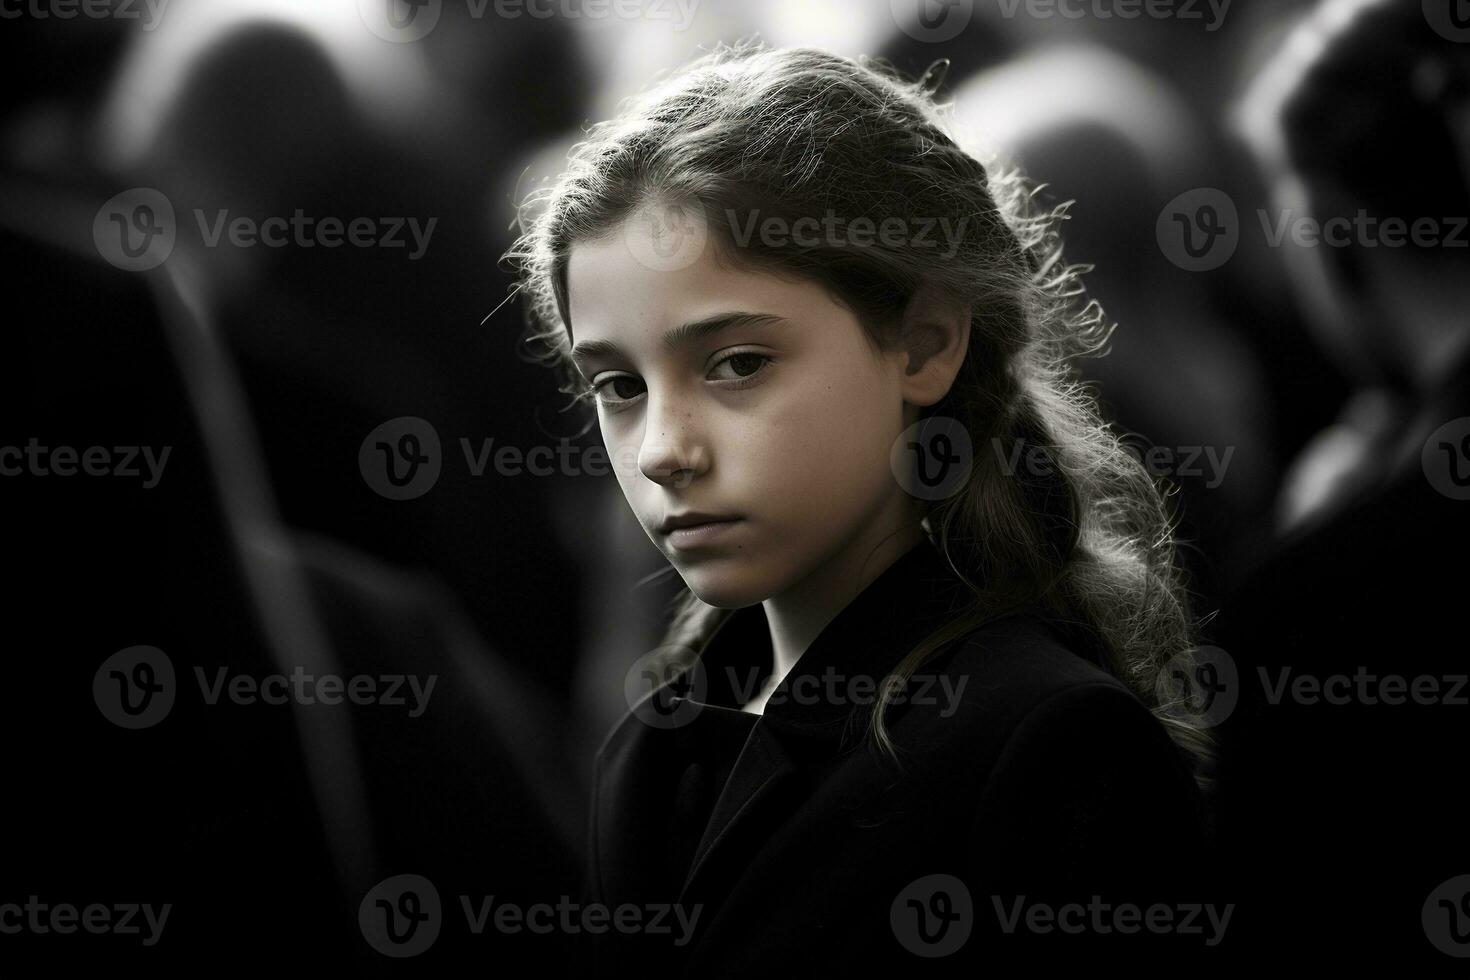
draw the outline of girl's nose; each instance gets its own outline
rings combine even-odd
[[[639,469],[646,478],[663,486],[685,486],[709,468],[711,454],[701,434],[697,412],[673,404],[661,405],[650,393],[643,437],[638,458]]]

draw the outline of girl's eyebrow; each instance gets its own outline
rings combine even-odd
[[[724,330],[739,326],[754,326],[785,322],[785,318],[774,314],[739,311],[717,313],[699,320],[683,324],[666,332],[660,340],[664,350],[673,351]],[[571,350],[571,357],[576,360],[597,355],[620,356],[624,353],[618,345],[610,341],[593,340],[579,343]]]

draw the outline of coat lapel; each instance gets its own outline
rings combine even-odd
[[[769,628],[760,605],[738,610],[716,630],[700,659],[709,683],[708,696],[691,722],[671,730],[643,732],[640,771],[683,772],[704,760],[728,758],[732,742],[747,734],[693,852],[678,900],[681,904],[710,903],[724,892],[720,883],[740,874],[778,825],[794,810],[801,795],[811,789],[812,772],[851,747],[865,710],[838,702],[790,700],[793,681],[808,674],[813,680],[831,667],[848,676],[881,679],[909,646],[950,612],[960,586],[937,551],[927,541],[899,559],[829,624],[771,696],[763,716],[740,712],[733,685],[763,678],[747,673],[752,667],[770,670]],[[625,831],[636,836],[643,827],[628,826]],[[622,804],[607,800],[615,811]]]
[[[763,725],[757,723],[753,728],[716,803],[705,831],[695,850],[690,869],[680,894],[679,903],[685,903],[708,882],[721,862],[738,854],[751,829],[762,826],[764,815],[796,785],[799,769],[795,761],[779,741],[772,737]],[[731,710],[720,708],[708,708],[715,711]]]

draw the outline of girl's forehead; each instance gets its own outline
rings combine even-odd
[[[637,336],[645,332],[660,332],[722,312],[739,311],[799,320],[840,310],[820,284],[788,276],[780,276],[725,257],[715,247],[708,248],[686,265],[676,268],[659,268],[639,253],[639,243],[618,232],[572,246],[567,264],[567,303],[577,340]]]

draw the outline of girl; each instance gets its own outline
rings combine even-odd
[[[531,339],[570,393],[591,401],[629,506],[684,581],[664,646],[632,676],[664,679],[616,726],[598,754],[589,854],[589,903],[606,907],[597,963],[699,974],[920,962],[989,963],[1051,937],[1068,952],[1102,940],[1135,959],[1142,939],[1129,929],[1039,930],[1036,903],[1150,901],[1176,895],[1201,850],[1211,739],[1175,684],[1191,676],[1191,627],[1166,508],[1155,485],[1099,418],[1093,400],[1069,375],[1069,358],[1099,349],[1109,332],[1095,303],[1081,305],[1080,268],[1061,262],[1057,212],[1034,214],[1018,175],[988,171],[942,130],[933,98],[945,65],[908,84],[885,67],[808,49],[772,50],[745,43],[705,55],[590,131],[559,180],[530,199],[514,259],[533,313]]]

